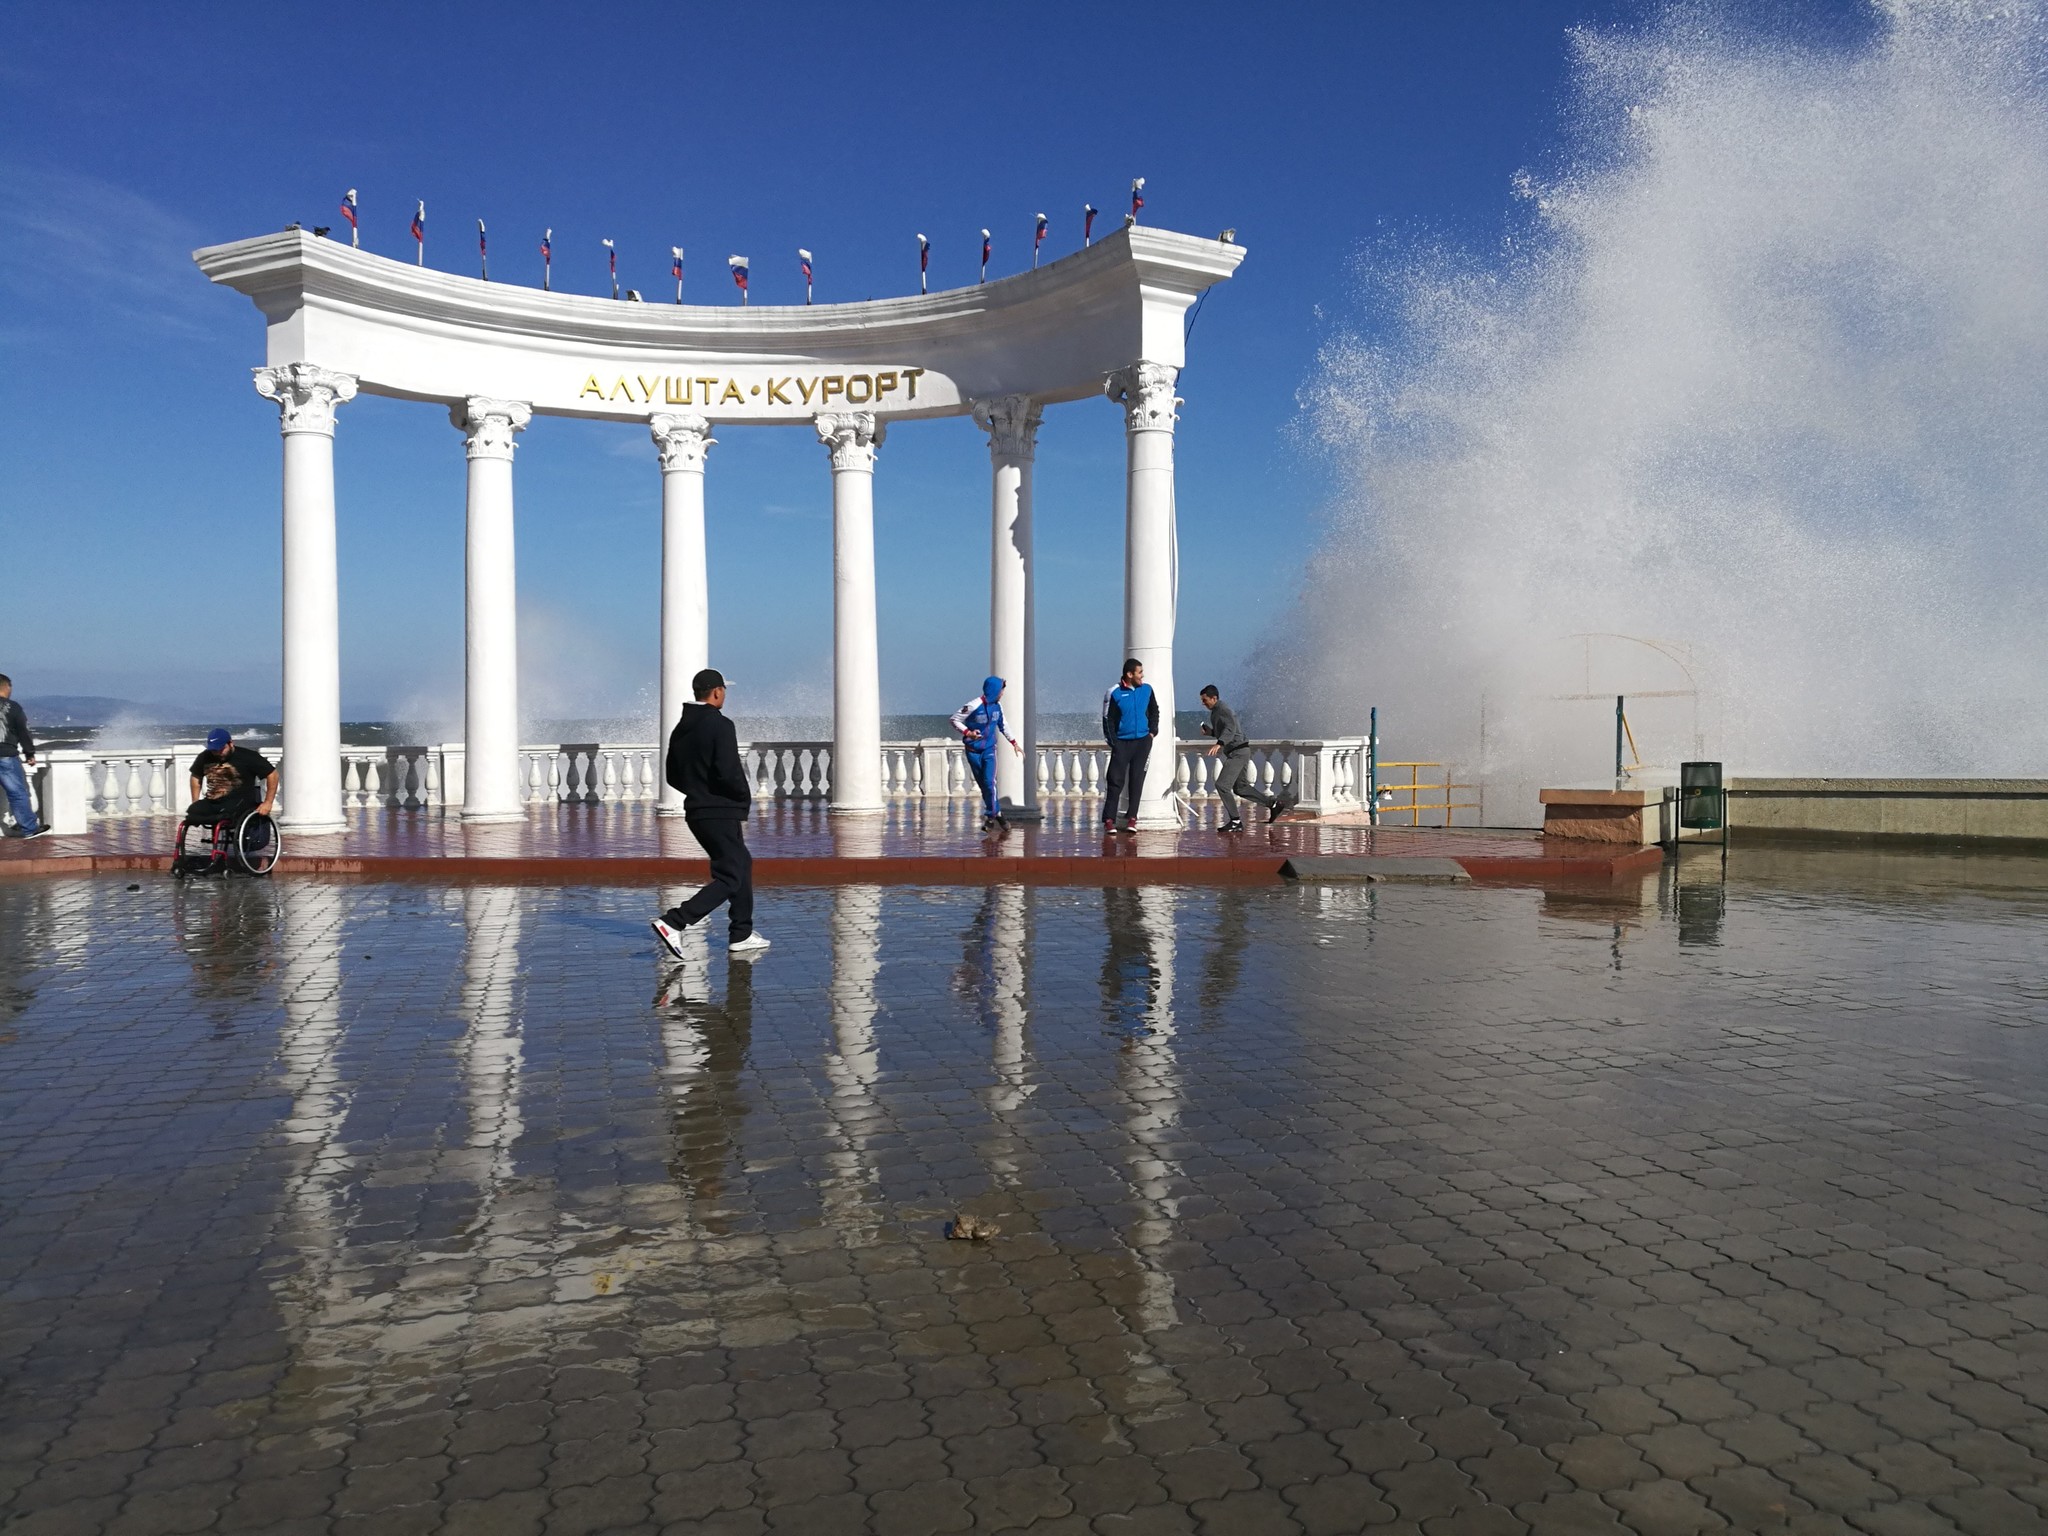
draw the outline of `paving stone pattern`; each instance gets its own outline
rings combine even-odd
[[[659,964],[643,922],[661,894],[649,890],[48,880],[0,886],[0,1525],[13,1532],[897,1532],[1165,1533],[2031,1532],[2048,1512],[2048,1029],[2041,894],[1701,883],[1579,894],[1433,888],[842,889],[765,892],[766,957]],[[943,1223],[965,1211],[999,1226],[988,1242],[946,1241]]]

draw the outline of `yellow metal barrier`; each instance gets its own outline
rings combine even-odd
[[[1479,786],[1452,782],[1444,764],[1437,762],[1382,762],[1377,764],[1379,775],[1378,787],[1382,802],[1378,811],[1379,824],[1388,825],[1391,817],[1401,814],[1410,815],[1409,826],[1422,827],[1421,816],[1426,813],[1443,817],[1433,825],[1451,826],[1454,812],[1460,809],[1483,810],[1483,802],[1457,802],[1452,797],[1456,791],[1475,791]],[[1424,769],[1435,769],[1442,773],[1442,782],[1427,782],[1420,776]],[[1407,781],[1387,777],[1393,770],[1407,770]]]

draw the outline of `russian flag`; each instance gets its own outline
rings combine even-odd
[[[1131,211],[1133,218],[1146,205],[1142,194],[1146,178],[1140,177],[1133,180],[1131,186]]]
[[[1086,203],[1084,207],[1084,245],[1092,243],[1092,227],[1099,210],[1091,203]]]
[[[921,232],[917,236],[920,254],[920,273],[924,274],[928,270],[929,256],[929,241]]]
[[[992,239],[990,230],[985,228],[981,230],[982,238],[981,263],[983,278],[992,253]]]
[[[540,250],[544,260],[544,265],[551,265],[551,258],[552,246],[551,241],[552,231],[550,226],[544,232],[540,245]]]
[[[416,241],[423,246],[424,238],[424,203],[422,199],[416,203],[416,211],[411,224],[411,232]]]
[[[807,285],[813,281],[812,254],[808,249],[798,248],[802,275]]]
[[[1034,251],[1043,242],[1048,230],[1048,217],[1043,213],[1038,213],[1036,217],[1036,226],[1034,238]]]
[[[732,255],[727,259],[736,286],[744,293],[748,290],[749,278],[749,259],[740,255]]]
[[[358,228],[357,197],[357,189],[351,188],[346,193],[340,205],[340,213],[350,225],[353,232]]]
[[[672,275],[678,282],[682,281],[684,275],[683,266],[684,251],[679,247],[672,247]]]

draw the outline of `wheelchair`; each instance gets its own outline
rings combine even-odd
[[[179,829],[171,871],[174,878],[222,876],[238,873],[261,877],[270,873],[282,852],[281,835],[274,819],[260,810],[239,805],[217,810],[216,802],[201,800],[190,809]]]

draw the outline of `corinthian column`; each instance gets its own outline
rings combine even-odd
[[[1175,524],[1173,437],[1178,401],[1174,394],[1176,368],[1142,360],[1107,376],[1106,394],[1125,409],[1127,437],[1127,516],[1124,645],[1126,657],[1142,662],[1160,708],[1160,729],[1149,756],[1139,826],[1171,828],[1179,824],[1172,796],[1177,768],[1172,655],[1177,603],[1177,538]]]
[[[816,430],[829,451],[833,473],[834,549],[834,742],[831,769],[831,811],[865,813],[882,811],[880,745],[879,663],[873,528],[873,470],[876,450],[886,431],[871,412],[817,416]]]
[[[997,789],[1018,820],[1038,820],[1036,773],[1035,622],[1033,583],[1032,481],[1036,434],[1043,414],[1038,403],[1025,396],[1015,395],[974,403],[974,419],[989,434],[992,468],[991,627],[990,672],[1005,679],[1005,716],[1015,722],[1023,752],[1021,757],[999,744],[996,755]]]
[[[336,406],[356,396],[357,378],[304,363],[254,369],[255,389],[280,406],[283,441],[283,763],[281,824],[302,832],[321,833],[343,830],[339,687],[338,586],[333,455]]]
[[[695,673],[709,665],[708,588],[704,501],[704,467],[707,450],[714,442],[705,418],[695,415],[657,415],[651,419],[651,435],[659,450],[662,475],[662,536],[659,711],[657,726],[657,760],[691,696],[690,682]],[[675,817],[683,815],[682,796],[663,778],[657,801],[657,815]]]
[[[467,443],[465,782],[463,822],[500,822],[524,820],[525,811],[519,771],[516,586],[512,468],[515,434],[530,422],[530,407],[524,403],[475,397],[451,408],[451,421],[465,432]]]

